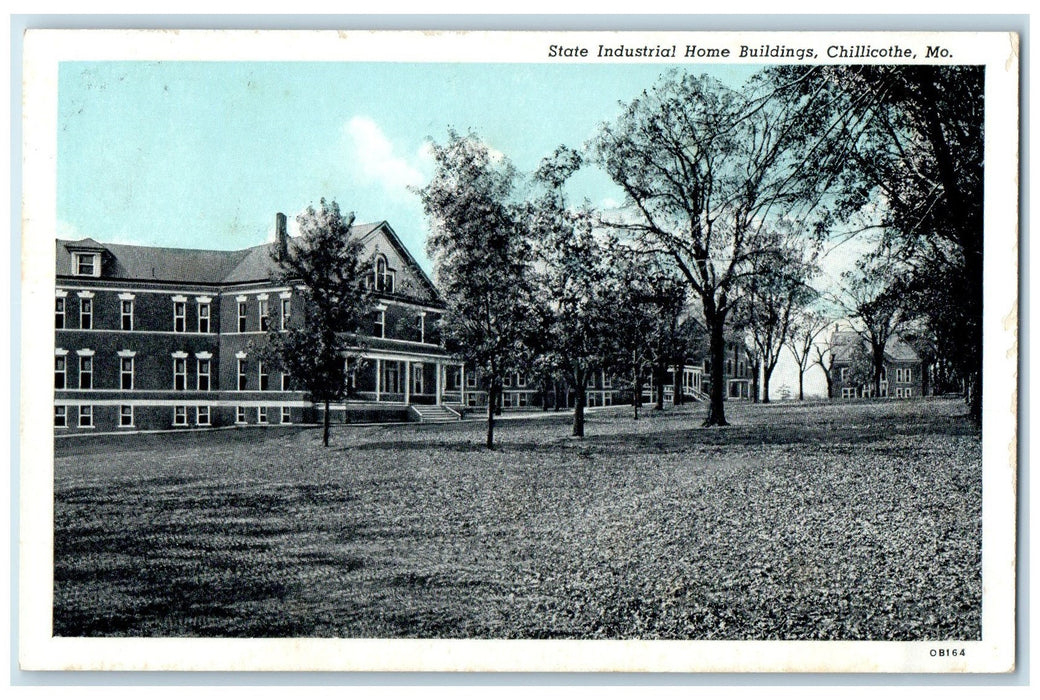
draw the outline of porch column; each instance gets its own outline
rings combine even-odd
[[[435,404],[439,406],[442,402],[442,381],[443,365],[438,361],[435,365]]]
[[[465,363],[459,364],[460,370],[460,384],[459,388],[460,398],[460,402],[462,406],[467,406],[465,387],[466,389]]]
[[[404,372],[405,376],[404,387],[404,401],[407,405],[410,401],[410,392],[412,380],[411,365],[410,361],[406,360],[404,363]]]
[[[380,402],[381,384],[382,364],[380,359],[377,358],[375,365],[376,378],[375,385],[375,398],[376,402]]]

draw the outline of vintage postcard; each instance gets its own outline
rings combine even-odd
[[[1017,429],[1018,37],[1012,33],[109,31],[35,31],[24,38],[19,661],[28,670],[1006,672],[1014,670]]]

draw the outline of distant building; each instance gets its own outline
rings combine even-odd
[[[285,424],[317,420],[317,410],[289,378],[265,366],[256,356],[255,343],[263,342],[269,328],[289,328],[303,311],[292,288],[274,282],[276,264],[271,255],[294,243],[287,235],[285,215],[278,214],[275,242],[237,251],[198,250],[101,243],[92,239],[56,241],[54,424],[56,432],[158,430],[216,426]],[[372,266],[369,281],[378,302],[364,332],[365,361],[352,378],[352,400],[332,407],[338,419],[416,418],[422,407],[465,402],[461,366],[442,346],[438,326],[445,307],[435,287],[386,221],[353,227]]]
[[[901,399],[923,396],[923,368],[922,361],[912,347],[898,335],[894,335],[886,342],[880,386],[879,397]],[[846,399],[872,397],[874,392],[873,380],[862,381],[862,376],[857,378],[854,366],[857,354],[870,353],[870,344],[855,331],[835,331],[830,340],[830,349],[833,359],[831,377],[835,397]]]

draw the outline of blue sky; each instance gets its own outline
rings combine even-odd
[[[618,115],[620,101],[630,101],[667,69],[666,65],[616,65],[190,62],[63,62],[59,76],[57,235],[62,238],[93,237],[101,241],[235,250],[268,240],[277,210],[292,216],[323,197],[337,200],[345,211],[354,210],[360,223],[387,219],[428,271],[424,248],[427,226],[417,198],[407,187],[425,184],[432,171],[428,140],[443,141],[449,127],[473,131],[527,172],[560,143],[578,147],[594,134],[599,124]],[[573,194],[597,202],[622,199],[619,190],[600,172],[585,170],[577,178]],[[710,73],[731,84],[741,83],[755,68],[743,66],[686,67]]]

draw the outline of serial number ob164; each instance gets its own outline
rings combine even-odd
[[[929,652],[930,657],[943,657],[966,656],[966,650],[963,648],[932,648]]]

